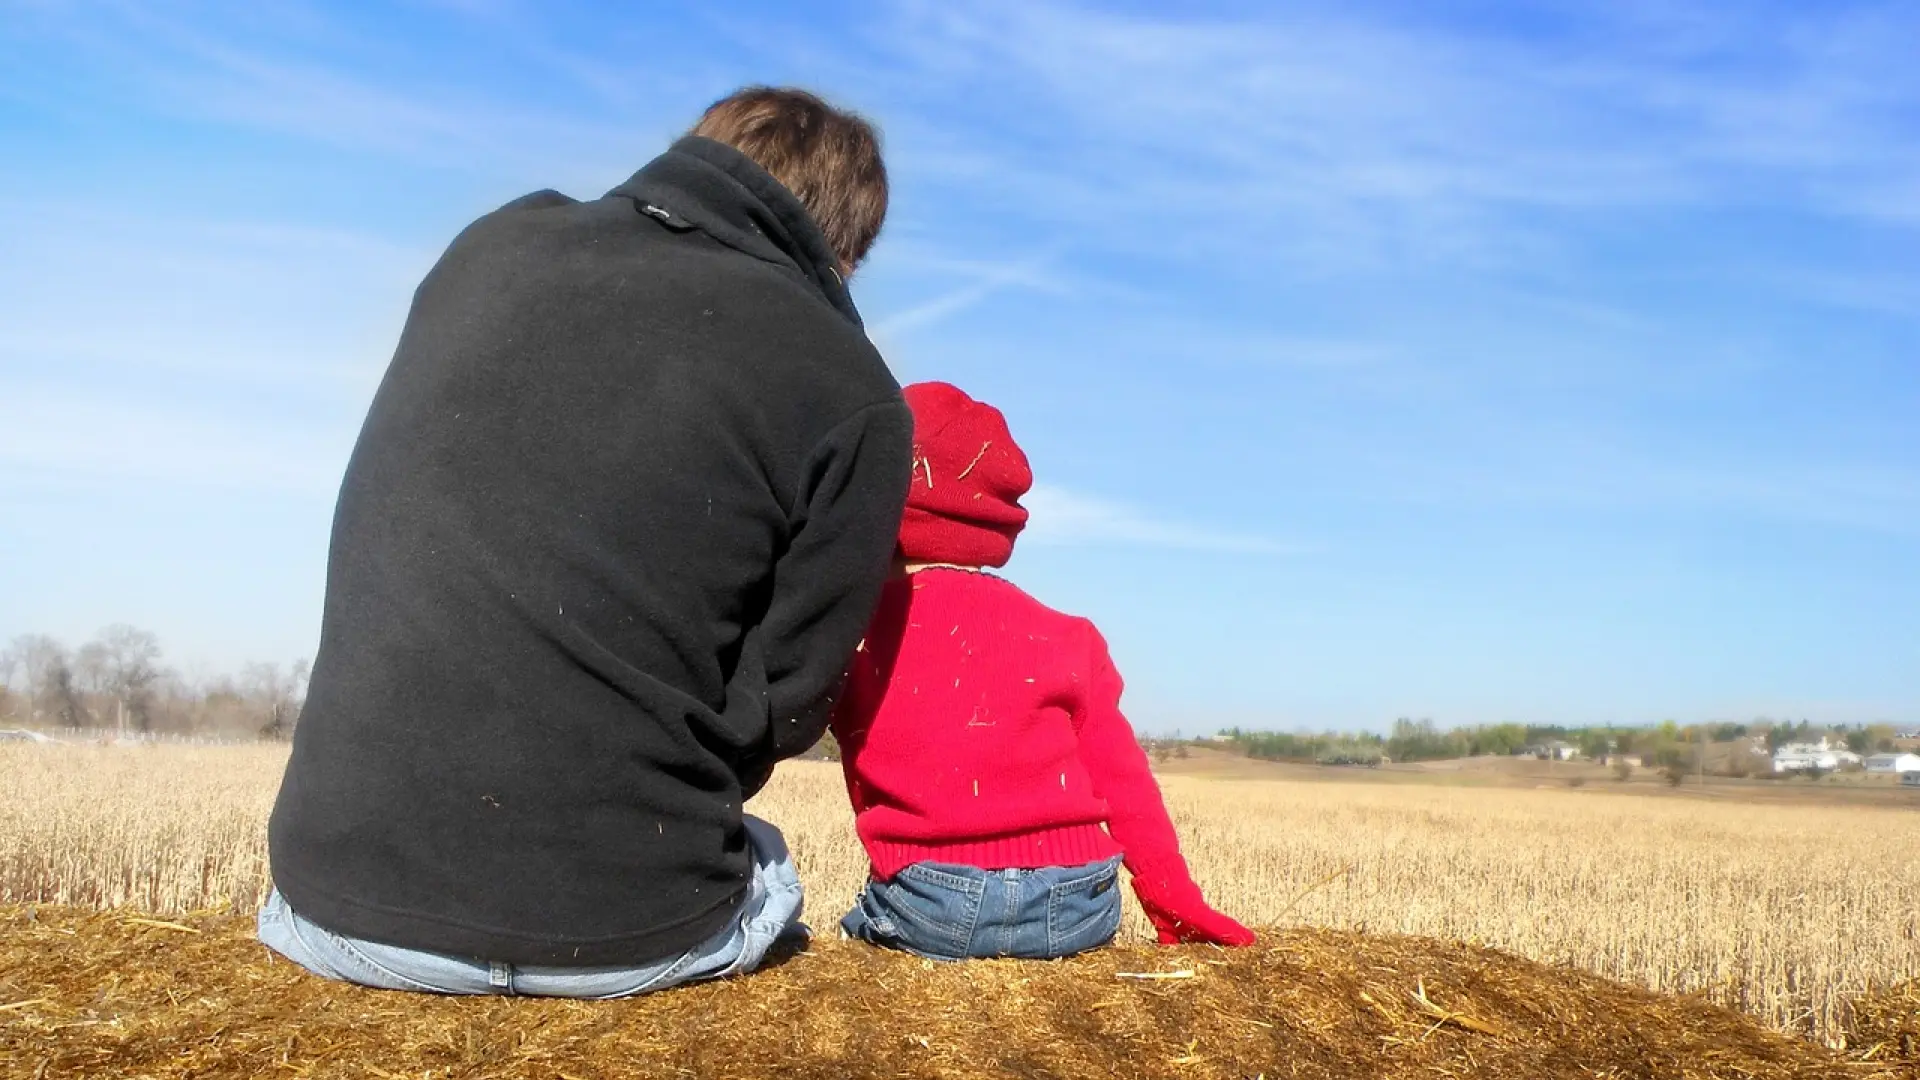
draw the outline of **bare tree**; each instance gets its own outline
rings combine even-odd
[[[87,725],[90,718],[84,699],[77,686],[73,669],[63,651],[56,659],[47,676],[47,689],[48,707],[53,716],[65,727],[78,729]]]
[[[129,724],[143,732],[152,730],[152,688],[162,674],[157,663],[162,653],[155,634],[126,624],[114,624],[101,632],[99,639],[87,647],[98,645],[102,651],[104,684],[99,688],[116,700],[119,727],[124,731]]]
[[[92,694],[104,694],[107,690],[109,660],[105,643],[96,640],[84,644],[73,656],[67,666],[71,677],[71,684],[77,692]]]
[[[275,663],[249,663],[243,672],[241,682],[245,696],[259,709],[262,722],[258,732],[266,738],[289,738],[296,724],[309,672],[309,663],[303,659],[294,662],[284,673]]]
[[[81,692],[112,700],[114,725],[123,732],[131,727],[144,731],[151,729],[151,690],[161,673],[156,663],[162,651],[154,634],[125,624],[114,624],[104,629],[75,654],[71,667],[73,682]]]
[[[30,724],[36,719],[44,704],[44,698],[54,686],[56,669],[66,669],[69,663],[66,649],[56,639],[44,634],[28,634],[15,637],[7,650],[12,662],[12,669],[22,672],[24,693],[26,700],[26,719]],[[71,683],[70,674],[66,686]]]
[[[297,722],[299,710],[303,709],[311,674],[311,662],[305,657],[296,660],[290,665],[294,711],[294,718]]]
[[[12,699],[20,693],[15,688],[14,675],[21,665],[17,657],[15,648],[10,644],[6,649],[0,651],[0,702],[6,703],[8,715],[12,713]],[[29,700],[25,707],[30,721],[32,706]]]
[[[82,648],[73,651],[44,633],[19,635],[0,647],[0,721],[12,716],[27,724],[56,724],[77,730],[102,724],[145,733],[159,729],[289,737],[294,731],[306,696],[310,665],[304,658],[287,665],[250,664],[241,679],[198,677],[188,679],[160,664],[162,649],[154,633],[124,624],[108,626]]]

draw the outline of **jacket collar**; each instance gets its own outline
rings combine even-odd
[[[838,260],[823,233],[799,199],[750,158],[724,143],[698,136],[686,136],[608,194],[633,200],[640,211],[658,218],[669,227],[697,228],[724,245],[763,260],[792,267],[808,279],[838,311],[859,327],[862,321],[838,269]]]

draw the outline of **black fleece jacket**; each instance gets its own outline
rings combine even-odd
[[[424,280],[348,466],[336,509],[320,647],[269,833],[273,878],[293,909],[336,932],[397,945],[522,964],[611,965],[663,959],[707,938],[734,916],[750,871],[741,807],[778,761],[816,741],[889,566],[908,482],[912,423],[894,379],[866,337],[824,236],[793,195],[741,154],[715,141],[688,137],[605,197],[583,203],[549,191],[526,196],[468,226]]]

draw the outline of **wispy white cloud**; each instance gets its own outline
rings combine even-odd
[[[213,489],[329,498],[406,310],[408,292],[434,254],[367,234],[298,224],[143,214],[116,207],[43,201],[0,204],[0,231],[9,237],[9,256],[0,265],[0,470],[8,490],[190,490]]]
[[[1302,268],[1391,265],[1411,259],[1536,262],[1554,243],[1530,214],[1669,205],[1774,205],[1915,226],[1920,149],[1907,127],[1920,86],[1904,45],[1920,35],[1920,14],[1900,5],[1760,14],[1733,7],[1666,13],[1641,4],[1545,12],[1558,34],[1536,39],[1339,5],[1300,2],[1240,16],[1126,13],[1068,0],[992,0],[961,6],[897,0],[875,13],[865,44],[821,43],[805,24],[721,20],[778,70],[836,71],[832,81],[882,116],[896,151],[925,164],[925,181],[1001,193],[1008,211],[1093,227],[1106,243],[1146,245],[1169,257],[1261,241]],[[556,43],[523,4],[453,3],[502,43],[591,97],[507,95],[472,70],[403,62],[396,78],[394,48],[340,16],[309,11],[194,20],[136,7],[86,7],[66,19],[69,34],[90,44],[111,79],[172,110],[410,160],[517,171],[538,160],[549,175],[606,177],[637,161],[730,77],[709,58],[633,65]]]
[[[1299,4],[1241,17],[1127,13],[1056,0],[963,5],[900,2],[873,47],[898,66],[870,76],[914,141],[952,144],[952,134],[919,136],[957,108],[976,120],[954,158],[977,163],[950,180],[1002,193],[1009,207],[1099,226],[1106,242],[1148,247],[1167,257],[1263,244],[1298,270],[1335,271],[1435,259],[1456,264],[1540,264],[1561,240],[1541,216],[1666,207],[1761,206],[1912,225],[1920,156],[1907,119],[1920,93],[1900,44],[1920,36],[1920,13],[1887,8],[1867,15],[1773,19],[1722,7],[1678,33],[1605,16],[1563,13],[1561,34],[1536,41],[1422,19],[1389,21],[1354,6]]]
[[[1042,545],[1140,547],[1184,551],[1252,555],[1296,554],[1303,549],[1256,535],[1168,520],[1133,505],[1045,484],[1036,485],[1024,501],[1032,516],[1022,541]]]
[[[92,61],[96,83],[136,95],[145,109],[189,121],[222,123],[403,162],[518,177],[537,167],[548,183],[611,184],[651,154],[668,124],[687,120],[661,109],[570,108],[545,103],[553,98],[506,91],[478,70],[451,70],[431,55],[409,54],[377,30],[358,26],[348,13],[290,5],[239,6],[201,18],[151,7],[107,3],[43,13],[42,30]],[[503,33],[503,46],[521,51],[575,84],[585,83],[605,97],[624,89],[626,102],[661,83],[653,66],[628,66],[622,87],[601,64],[542,44],[540,36],[520,27]],[[516,18],[514,5],[484,5],[504,21]],[[671,82],[670,101],[698,91]]]
[[[1911,322],[1920,321],[1920,271],[1897,268],[1879,271],[1802,264],[1783,268],[1747,267],[1743,272],[1759,285],[1787,298],[1816,305],[1871,314]]]
[[[1872,461],[1812,455],[1753,454],[1738,462],[1694,454],[1660,458],[1639,450],[1542,432],[1522,460],[1503,454],[1496,460],[1484,460],[1475,452],[1425,460],[1396,458],[1392,477],[1376,477],[1367,485],[1375,494],[1466,510],[1501,505],[1545,509],[1690,516],[1706,520],[1800,524],[1920,538],[1920,468],[1891,460]]]
[[[971,308],[995,294],[1010,287],[1036,288],[1048,291],[1058,291],[1059,283],[1042,275],[1055,255],[1048,253],[1021,260],[996,264],[947,259],[944,266],[962,271],[972,280],[904,309],[890,313],[875,322],[870,329],[875,339],[894,339],[939,323]]]
[[[435,253],[364,233],[287,223],[145,215],[109,207],[41,201],[0,203],[0,231],[9,237],[10,257],[0,268],[0,386],[11,391],[18,380],[63,378],[88,389],[123,388],[160,373],[203,380],[206,397],[227,397],[243,387],[271,387],[357,398],[372,389],[405,312],[408,293]]]

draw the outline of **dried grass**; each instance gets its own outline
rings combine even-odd
[[[1661,996],[1470,946],[1319,930],[1281,932],[1251,951],[1120,947],[1057,963],[985,962],[942,966],[853,944],[828,942],[752,976],[622,1002],[590,1003],[498,998],[459,1000],[364,990],[313,979],[252,942],[249,920],[231,915],[187,916],[176,923],[59,908],[0,910],[0,1077],[116,1076],[210,1080],[258,1076],[459,1078],[746,1077],[1120,1077],[1201,1079],[1254,1077],[1709,1078],[1896,1077],[1893,1066],[1856,1064],[1697,999]],[[1119,976],[1183,972],[1192,977],[1152,980]]]

